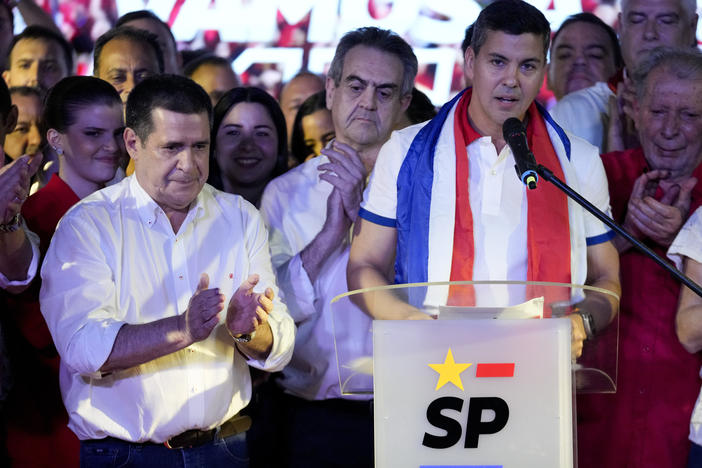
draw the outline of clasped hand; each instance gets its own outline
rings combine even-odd
[[[7,224],[20,210],[29,193],[31,178],[38,169],[42,159],[40,152],[39,154],[33,156],[27,155],[21,157],[9,164],[0,168],[0,224]],[[4,157],[4,153],[0,152],[0,157]]]
[[[624,227],[640,239],[646,237],[666,248],[670,245],[686,219],[691,204],[691,193],[698,181],[692,176],[675,182],[668,180],[669,172],[665,170],[654,170],[641,175],[635,182],[627,207],[627,212],[624,223]],[[653,196],[659,185],[663,191],[663,197],[657,201]]]
[[[259,276],[253,273],[239,287],[230,300],[227,309],[225,325],[232,336],[252,333],[268,321],[268,316],[273,310],[274,291],[268,287],[264,294],[252,292],[259,280]],[[226,299],[218,288],[209,288],[209,276],[204,272],[200,278],[196,291],[191,298],[187,310],[180,316],[181,324],[180,328],[184,333],[187,341],[193,343],[206,339],[219,322],[219,314],[224,308]]]

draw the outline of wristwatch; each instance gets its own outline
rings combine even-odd
[[[9,233],[14,232],[18,230],[20,226],[20,221],[21,219],[19,211],[8,223],[4,224],[0,224],[0,233]]]
[[[234,340],[235,342],[240,343],[247,343],[251,341],[254,337],[255,335],[255,331],[249,334],[245,334],[235,335],[230,332],[227,326],[227,330],[228,330],[230,335]]]
[[[582,311],[576,311],[582,317],[584,329],[588,340],[592,340],[596,333],[596,328],[593,316],[590,313]]]

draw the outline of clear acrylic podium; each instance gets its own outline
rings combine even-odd
[[[459,467],[575,467],[575,393],[616,392],[618,330],[618,317],[585,344],[580,358],[573,362],[571,358],[571,321],[566,317],[573,313],[573,306],[589,295],[615,295],[609,291],[577,285],[528,282],[493,282],[478,281],[397,285],[350,292],[333,298],[332,307],[335,342],[341,391],[346,395],[374,394],[375,457],[376,467],[416,467],[420,468]],[[350,330],[345,325],[347,315],[363,313],[357,307],[364,303],[381,311],[388,320],[367,320],[367,328]],[[408,315],[428,320],[397,320]]]

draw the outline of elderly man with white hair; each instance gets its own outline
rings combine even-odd
[[[633,123],[633,104],[635,93],[630,74],[650,51],[658,47],[692,47],[696,45],[695,35],[698,19],[695,0],[622,0],[621,5],[622,10],[619,16],[618,27],[624,64],[624,68],[621,74],[616,75],[607,82],[599,82],[592,86],[564,96],[551,111],[551,115],[565,129],[599,147],[602,153],[633,148],[639,145]]]

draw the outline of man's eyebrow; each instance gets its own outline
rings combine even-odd
[[[395,89],[399,88],[399,85],[395,83],[389,82],[391,83],[382,83],[376,86],[376,89]]]
[[[510,60],[506,57],[500,54],[495,52],[490,52],[492,53],[488,53],[488,55],[490,58],[503,60],[505,61],[509,61]]]
[[[607,52],[608,50],[605,46],[598,44],[592,44],[587,46],[586,45],[586,50],[590,50],[597,49],[603,51],[603,52]]]
[[[678,13],[674,12],[666,12],[658,14],[654,17],[657,19],[665,18],[667,17],[676,21],[680,20],[680,16]]]
[[[540,64],[544,62],[544,61],[542,58],[538,57],[528,57],[518,62],[522,64],[531,62],[535,62]]]
[[[367,86],[368,84],[368,80],[365,80],[355,75],[348,75],[344,81],[347,83],[349,82],[356,81],[360,82],[362,85]]]
[[[220,128],[233,127],[239,128],[243,128],[244,125],[234,122],[236,123],[228,123],[221,126]],[[259,124],[254,126],[254,128],[273,128],[273,126],[266,124]]]
[[[348,82],[357,81],[361,83],[362,85],[367,86],[369,85],[369,81],[361,78],[355,75],[348,75],[344,81],[348,83]],[[394,89],[399,88],[398,84],[390,82],[385,83],[381,83],[375,86],[376,89],[382,88],[386,89],[387,88]]]

